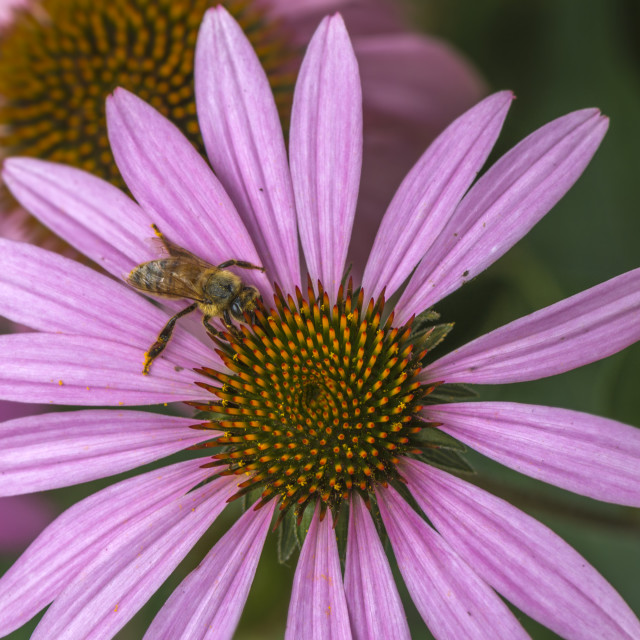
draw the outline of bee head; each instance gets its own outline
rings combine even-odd
[[[254,318],[254,311],[257,301],[261,299],[259,291],[254,286],[244,286],[230,305],[230,313],[233,318],[239,321],[245,321],[244,313],[247,313],[253,322]]]

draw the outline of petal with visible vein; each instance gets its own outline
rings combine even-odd
[[[127,623],[166,579],[226,506],[226,501],[236,489],[237,478],[233,477],[221,477],[180,497],[121,528],[118,536],[100,550],[96,549],[95,554],[47,610],[32,636],[32,640],[48,640],[61,637],[66,640],[109,639]]]
[[[522,611],[568,640],[635,640],[640,637],[640,623],[627,605],[606,580],[573,549],[550,529],[506,502],[445,472],[416,461],[405,461],[402,472],[415,499],[442,535],[458,554],[468,562],[483,579]]]
[[[276,502],[272,501],[259,511],[248,510],[242,516],[214,547],[196,569],[177,587],[155,618],[143,637],[148,640],[189,640],[193,638],[223,640],[232,638],[241,615],[255,574]]]
[[[640,507],[640,429],[611,420],[574,411],[541,406],[501,402],[477,402],[432,406],[422,412],[428,420],[442,423],[440,429],[483,454],[520,472],[579,494],[617,504]]]
[[[362,96],[357,62],[341,15],[324,18],[310,42],[298,76],[295,91],[291,118],[290,149],[291,173],[295,196],[301,242],[310,276],[314,282],[319,278],[332,301],[336,297],[343,274],[356,207],[362,160]]]
[[[4,635],[21,626],[55,598],[87,565],[92,558],[115,540],[129,527],[183,495],[210,474],[201,468],[202,460],[190,460],[132,478],[106,488],[71,507],[46,528],[17,561],[0,579],[0,634]]]
[[[444,356],[427,367],[420,376],[423,380],[485,384],[496,384],[526,381],[559,374],[607,357],[640,340],[640,269],[636,269],[512,322],[481,337]]]
[[[609,121],[595,109],[584,109],[556,119],[534,132],[496,162],[476,183],[462,201],[412,276],[398,304],[400,311],[397,321],[401,323],[431,306],[476,276],[499,258],[531,229],[562,197],[584,171],[606,133]]]
[[[296,569],[289,609],[285,636],[285,640],[297,640],[301,638],[308,640],[348,640],[352,639],[334,528],[330,511],[327,511],[323,520],[319,520],[319,506],[316,510],[302,548]]]
[[[363,278],[363,288],[375,298],[386,286],[386,296],[391,295],[402,284],[425,254],[437,241],[439,235],[453,214],[460,201],[486,160],[499,134],[513,98],[512,92],[504,91],[488,97],[455,120],[428,148],[400,185],[381,223]]]
[[[72,485],[130,470],[172,454],[219,435],[216,431],[190,429],[198,420],[139,411],[86,410],[43,414],[16,419],[0,423],[0,496],[6,496],[34,492]]]
[[[118,89],[108,98],[106,110],[110,144],[118,167],[131,192],[161,231],[167,234],[170,240],[215,265],[230,259],[239,259],[258,265],[259,259],[254,244],[226,192],[205,161],[175,125],[142,100],[124,89]],[[266,293],[270,288],[266,276],[258,271],[246,272]],[[152,230],[148,228],[147,235],[153,236]]]
[[[204,392],[192,383],[202,378],[169,356],[155,360],[150,375],[142,375],[144,352],[139,348],[95,337],[73,336],[59,334],[31,333],[0,336],[0,399],[22,402],[96,406],[138,405],[193,400],[203,397]]]
[[[205,13],[198,38],[195,57],[195,91],[199,120],[206,149],[213,168],[232,200],[255,242],[263,264],[272,278],[286,291],[293,291],[295,286],[301,284],[294,198],[283,135],[271,88],[256,53],[239,26],[221,5]]]
[[[391,638],[398,640],[411,638],[403,608],[388,561],[372,519],[361,498],[354,492],[350,503],[349,524],[344,586],[353,636],[356,640],[386,640]]]
[[[142,209],[121,191],[107,182],[81,170],[68,166],[30,158],[9,158],[4,163],[2,177],[18,201],[44,224],[72,246],[119,279],[138,264],[157,257],[145,240],[150,234],[150,219]]]
[[[489,637],[510,640],[529,637],[513,615],[499,597],[449,545],[445,540],[414,512],[395,490],[390,487],[386,489],[381,488],[376,491],[380,512],[400,569],[412,599],[426,624],[437,640],[448,640],[458,638],[485,640]]]

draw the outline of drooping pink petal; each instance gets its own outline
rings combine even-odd
[[[33,242],[37,241],[39,235],[35,226],[29,223],[30,216],[21,206],[17,206],[11,210],[4,210],[0,215],[0,237],[20,242]]]
[[[433,381],[460,382],[483,384],[498,384],[532,380],[565,372],[609,356],[640,340],[640,269],[636,269],[503,326],[473,341],[435,361],[424,370],[420,377]]]
[[[204,142],[212,165],[252,236],[267,272],[286,291],[293,291],[295,286],[300,284],[300,274],[294,198],[281,126],[269,82],[253,48],[237,23],[221,5],[205,13],[198,39],[195,57],[195,89],[199,120]]]
[[[118,167],[131,192],[153,221],[173,241],[213,264],[219,264],[230,259],[240,259],[259,265],[259,257],[252,241],[234,206],[220,183],[204,160],[176,126],[145,102],[124,89],[118,89],[107,100],[106,112],[110,143]],[[258,271],[247,271],[244,275],[258,283],[265,292],[271,290],[266,276]],[[148,229],[148,235],[153,236],[152,230]]]
[[[309,640],[348,640],[352,638],[334,528],[330,511],[327,512],[323,521],[319,520],[319,507],[317,507],[303,545],[296,569],[289,608],[285,638],[291,640],[302,638]]]
[[[237,479],[233,476],[219,478],[180,497],[122,528],[117,537],[92,557],[48,609],[32,636],[32,640],[47,640],[59,638],[84,640],[89,637],[110,638],[128,622],[148,599],[162,584],[226,506],[226,501],[236,489]]]
[[[133,289],[72,260],[32,245],[0,239],[0,314],[14,321],[42,331],[80,336],[103,337],[145,350],[149,348],[169,318],[167,313],[135,293]],[[201,365],[205,360],[218,358],[213,349],[208,348],[178,325],[175,330],[169,348],[163,355],[170,354],[181,366],[192,368]]]
[[[531,229],[565,194],[583,172],[599,145],[607,130],[609,120],[596,109],[586,109],[568,114],[551,122],[534,132],[496,162],[466,195],[445,227],[412,276],[398,304],[399,314],[397,321],[401,323],[426,309],[476,276],[499,258]]]
[[[148,640],[190,640],[194,638],[222,640],[232,638],[244,607],[255,574],[276,502],[272,501],[259,511],[248,510],[243,515],[214,547],[196,569],[177,587],[155,618],[143,637]]]
[[[490,96],[458,118],[432,143],[403,181],[392,201],[381,223],[363,278],[363,287],[368,295],[378,296],[386,286],[386,296],[391,295],[402,284],[425,254],[437,241],[439,235],[454,213],[456,207],[483,165],[499,134],[513,97],[510,92],[504,91]]]
[[[309,274],[313,281],[320,279],[331,300],[335,299],[343,274],[358,195],[362,157],[362,95],[356,59],[342,19],[339,14],[323,20],[310,43],[300,70],[295,90],[291,119],[290,146],[291,173],[298,216],[299,232]]]
[[[391,638],[395,640],[410,639],[411,637],[402,605],[389,564],[372,519],[361,498],[354,492],[350,503],[349,526],[344,585],[353,637],[357,640],[386,640]]]
[[[457,555],[442,537],[420,518],[396,491],[390,487],[377,489],[378,506],[399,567],[413,601],[429,629],[437,640],[447,640],[458,638],[485,640],[490,637],[511,640],[529,637],[508,608],[489,586],[475,573],[474,568]]]
[[[629,608],[606,580],[563,540],[548,528],[503,500],[444,472],[416,461],[405,461],[402,470],[413,496],[442,535],[461,557],[472,566],[479,575],[501,594],[525,613],[568,640],[598,639],[617,640],[631,640],[640,637],[640,623]]]
[[[479,452],[520,472],[582,495],[609,502],[640,507],[640,429],[611,420],[569,410],[540,406],[501,402],[478,402],[432,406],[422,412],[429,420],[442,423],[441,429]]]
[[[189,429],[199,421],[193,419],[139,411],[84,410],[86,411],[61,412],[25,417],[0,423],[0,495],[7,496],[33,492],[76,484],[130,470],[217,436],[215,431]]]
[[[404,31],[391,34],[387,33],[364,36],[353,39],[353,45],[359,65],[362,82],[365,111],[365,124],[370,120],[372,127],[381,122],[392,127],[395,134],[405,126],[412,129],[421,142],[432,139],[449,125],[455,117],[479,102],[486,90],[486,86],[476,70],[446,42],[437,39]],[[349,23],[346,18],[348,31],[352,35]]]
[[[22,552],[53,519],[56,513],[56,508],[46,496],[33,494],[27,495],[6,497],[0,498],[0,539],[0,555],[7,554],[16,554]]]
[[[4,163],[2,178],[20,203],[50,229],[72,246],[119,279],[139,263],[157,258],[146,240],[150,235],[150,219],[142,209],[121,191],[107,182],[78,169],[64,165],[28,158],[9,158]]]
[[[283,20],[290,28],[293,41],[303,48],[307,44],[311,33],[325,16],[339,11],[347,23],[351,37],[369,33],[392,32],[402,28],[402,23],[400,19],[401,9],[386,0],[299,0],[293,2],[287,0],[268,0],[267,4],[270,16]]]
[[[10,569],[0,579],[0,634],[5,635],[21,626],[55,598],[88,564],[92,558],[111,544],[138,522],[173,502],[210,475],[210,471],[201,469],[202,461],[196,459],[149,472],[108,487],[71,507],[47,527]]]
[[[200,375],[182,367],[170,354],[154,361],[149,375],[142,375],[144,352],[140,347],[133,347],[103,338],[43,333],[0,335],[0,398],[17,402],[31,402],[88,406],[114,406],[152,404],[200,399],[207,393],[193,384],[195,380],[203,379]]]

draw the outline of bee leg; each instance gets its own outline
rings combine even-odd
[[[241,337],[242,335],[238,328],[234,325],[232,321],[228,310],[224,310],[222,316],[223,323],[227,329],[233,336],[233,337],[237,339]]]
[[[163,233],[159,230],[158,226],[154,223],[152,223],[151,226],[155,234],[159,239],[162,243],[165,249],[167,248],[167,247]]]
[[[220,332],[212,325],[211,325],[209,321],[210,321],[212,316],[208,315],[203,315],[202,322],[209,335],[213,336],[217,336]]]
[[[193,311],[197,308],[198,304],[194,303],[171,317],[158,336],[157,340],[155,342],[145,354],[145,358],[143,370],[143,375],[148,375],[151,364],[160,354],[165,348],[172,334],[177,320],[183,316]]]
[[[224,269],[233,266],[235,266],[246,269],[255,269],[264,272],[265,268],[261,266],[257,266],[245,261],[233,260],[229,260],[217,265],[219,269]]]

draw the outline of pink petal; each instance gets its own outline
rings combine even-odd
[[[636,269],[503,326],[461,347],[428,366],[421,375],[425,379],[436,381],[496,384],[532,380],[565,372],[606,357],[640,340],[640,269]]]
[[[169,318],[167,313],[143,298],[131,288],[67,258],[31,245],[0,239],[0,313],[13,321],[42,331],[105,338],[137,347],[144,353],[153,343]],[[206,359],[214,358],[221,364],[213,349],[208,349],[178,325],[164,356],[170,355],[181,366],[191,368],[201,365]]]
[[[106,488],[70,508],[55,520],[0,579],[0,634],[4,635],[21,626],[57,596],[87,565],[90,560],[130,528],[149,515],[161,510],[208,476],[210,472],[201,468],[202,460],[190,460],[132,478]]]
[[[640,429],[617,422],[583,413],[548,407],[502,402],[481,402],[477,403],[459,403],[430,407],[422,413],[430,420],[442,423],[441,430],[449,434],[485,455],[520,472],[582,495],[609,502],[640,507]]]
[[[31,495],[6,497],[0,498],[0,555],[12,555],[22,552],[53,519],[56,511],[54,505],[44,495]]]
[[[444,472],[409,459],[403,466],[403,473],[409,482],[409,488],[418,503],[449,544],[494,588],[522,611],[568,640],[592,638],[616,640],[640,638],[640,622],[612,587],[574,550],[548,528],[504,501]]]
[[[2,177],[17,200],[43,223],[72,246],[119,279],[138,264],[157,257],[144,239],[150,237],[149,218],[144,211],[121,191],[107,182],[78,169],[59,164],[28,158],[9,158],[4,163]]]
[[[397,320],[400,324],[429,307],[480,273],[499,258],[531,229],[565,194],[583,172],[599,145],[608,127],[608,120],[595,109],[584,109],[554,120],[530,135],[495,163],[468,193],[414,273],[398,304],[401,311]]]
[[[396,491],[390,488],[377,490],[378,506],[401,572],[413,601],[429,629],[437,640],[447,640],[455,638],[475,639],[502,638],[509,640],[529,637],[503,602],[487,584],[477,576],[474,570],[450,548],[445,540],[414,512]]]
[[[356,640],[386,640],[391,638],[395,640],[410,639],[411,637],[402,605],[389,564],[372,519],[361,498],[354,492],[350,503],[349,526],[344,586],[353,636]]]
[[[213,168],[230,196],[256,244],[263,265],[285,291],[293,291],[300,281],[295,205],[282,131],[271,89],[264,71],[254,50],[239,26],[221,5],[205,13],[197,43],[195,62],[195,86],[199,120],[206,149]]]
[[[171,573],[226,506],[226,501],[236,489],[237,478],[222,477],[202,486],[122,528],[118,536],[100,550],[96,549],[92,557],[48,609],[32,636],[32,640],[47,640],[59,638],[84,640],[89,637],[110,638],[128,622]]]
[[[230,259],[240,259],[259,265],[259,258],[250,236],[225,191],[205,161],[177,128],[151,106],[124,89],[118,89],[107,100],[107,121],[111,146],[118,168],[135,198],[169,239],[213,264],[218,264]],[[258,271],[246,271],[244,275],[260,284],[265,292],[271,289],[266,276]],[[148,235],[154,235],[149,228]]]
[[[319,520],[319,507],[317,507],[302,548],[296,569],[289,608],[285,639],[290,640],[297,640],[301,638],[308,640],[347,640],[351,638],[351,634],[335,533],[330,510],[323,520]]]
[[[0,399],[22,402],[32,402],[89,406],[111,406],[153,404],[200,399],[207,393],[192,383],[202,377],[190,370],[184,369],[169,356],[155,360],[150,375],[142,375],[144,351],[139,348],[100,338],[57,334],[30,333],[0,336]]]
[[[439,235],[452,216],[457,205],[483,165],[499,134],[513,97],[510,92],[504,91],[490,96],[458,118],[434,141],[402,182],[381,223],[363,278],[363,287],[368,295],[378,296],[386,286],[386,296],[392,295],[407,278],[424,255],[437,241]]]
[[[248,510],[213,548],[195,570],[177,587],[155,618],[143,638],[150,640],[189,640],[193,638],[214,638],[218,640],[232,638],[244,607],[255,574],[276,502],[272,501],[259,511]]]
[[[138,467],[219,435],[216,431],[189,429],[199,421],[192,419],[138,411],[85,410],[87,411],[59,412],[15,419],[0,424],[0,494],[5,496],[33,492],[75,484],[112,475]]]
[[[320,279],[331,300],[335,300],[343,274],[357,200],[362,158],[362,97],[357,62],[342,19],[339,14],[323,20],[310,43],[300,70],[295,90],[291,120],[290,149],[291,174],[293,182],[301,241],[309,273],[313,281]]]

